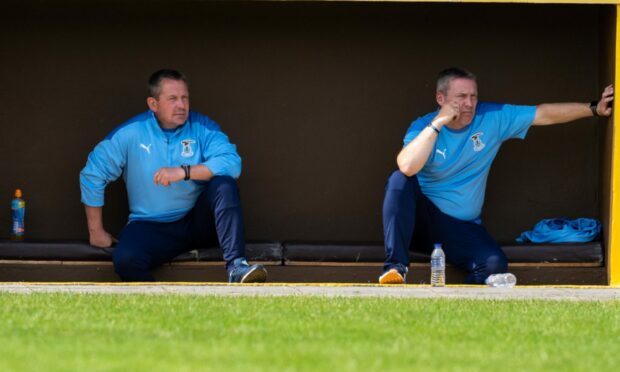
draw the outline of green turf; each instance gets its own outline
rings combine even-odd
[[[439,370],[592,370],[615,370],[620,364],[620,302],[579,302],[501,301],[294,297],[264,298],[244,297],[44,294],[24,295],[0,293],[0,371],[26,370],[47,371],[61,370],[184,371],[207,370],[324,371]]]

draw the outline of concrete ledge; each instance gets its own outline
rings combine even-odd
[[[477,286],[449,286],[441,288],[409,285],[397,286],[362,285],[339,285],[259,284],[249,285],[208,283],[164,284],[88,284],[84,283],[66,284],[57,284],[9,283],[0,285],[0,293],[28,294],[39,293],[112,294],[194,295],[229,296],[316,296],[339,297],[379,297],[451,299],[494,300],[548,300],[597,301],[620,300],[620,288],[598,287],[583,288],[575,287],[520,287],[500,289]]]

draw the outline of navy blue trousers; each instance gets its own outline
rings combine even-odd
[[[422,193],[416,176],[408,177],[399,171],[395,171],[388,179],[383,207],[384,240],[386,252],[385,270],[396,268],[402,271],[409,265],[409,250],[430,254],[434,243],[441,243],[446,256],[446,261],[467,271],[466,284],[483,284],[488,275],[507,271],[507,258],[501,249],[481,224],[456,219],[442,212]]]
[[[150,270],[169,261],[180,254],[198,248],[219,245],[223,251],[223,255],[228,267],[233,260],[245,256],[244,225],[238,188],[234,178],[218,176],[211,179],[199,197],[193,209],[184,217],[178,221],[166,223],[143,221],[134,221],[125,226],[119,237],[119,241],[113,252],[114,269],[123,281],[155,281]]]

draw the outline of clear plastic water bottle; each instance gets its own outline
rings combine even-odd
[[[500,273],[498,274],[493,274],[488,277],[485,281],[488,286],[498,288],[511,288],[515,286],[517,280],[515,275],[511,273]]]
[[[12,217],[11,236],[11,240],[23,240],[24,235],[25,231],[25,202],[22,198],[22,192],[20,189],[16,189],[14,197],[11,202],[11,213]]]
[[[441,287],[445,286],[445,255],[443,250],[441,244],[435,244],[434,247],[435,247],[431,255],[431,276],[430,280],[431,286],[436,287]]]

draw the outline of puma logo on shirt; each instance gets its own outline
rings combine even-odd
[[[444,159],[445,161],[446,157],[447,148],[444,148],[442,152],[440,149],[436,149],[436,153],[441,155]]]
[[[150,153],[150,148],[152,144],[150,144],[147,146],[143,144],[140,144],[140,147],[144,149],[149,155]]]

